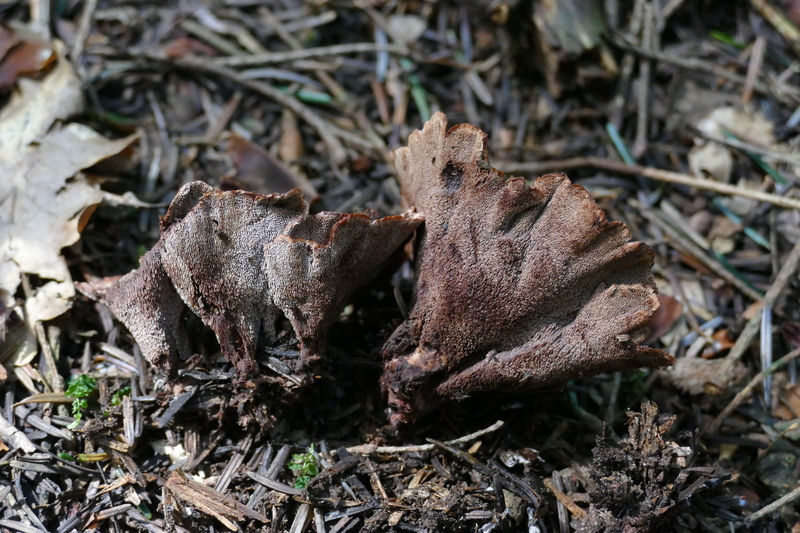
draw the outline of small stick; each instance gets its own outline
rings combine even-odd
[[[754,84],[760,73],[766,48],[766,41],[763,36],[758,36],[751,50],[750,60],[746,77],[745,83],[742,94],[742,104],[747,106],[752,98]]]
[[[27,436],[6,419],[1,413],[0,415],[0,438],[5,442],[9,444],[12,449],[16,448],[20,448],[26,453],[30,454],[35,452],[36,448]]]
[[[75,41],[71,51],[71,56],[72,62],[76,69],[79,69],[81,57],[84,50],[86,39],[90,33],[92,20],[99,0],[87,0],[84,5],[75,38]]]
[[[725,68],[714,63],[695,58],[686,58],[668,54],[663,52],[647,50],[642,47],[628,42],[617,36],[613,36],[609,39],[616,45],[625,50],[633,52],[643,57],[673,65],[684,69],[707,73],[723,78],[735,83],[744,84],[746,80],[745,76],[732,72]],[[794,104],[789,96],[771,92],[769,86],[762,81],[756,80],[754,84],[754,89],[760,93],[770,95],[770,94],[784,103]]]
[[[609,121],[619,129],[622,124],[622,117],[626,101],[626,95],[635,64],[635,58],[632,52],[628,51],[623,55],[621,72],[619,78],[617,92],[610,106],[610,117]],[[633,8],[630,25],[629,36],[634,42],[639,43],[639,35],[641,32],[644,0],[636,0]]]
[[[213,63],[220,66],[235,67],[250,67],[305,59],[323,56],[333,56],[358,53],[373,52],[386,52],[401,55],[408,55],[408,48],[395,44],[378,44],[371,42],[343,44],[279,52],[271,52],[241,56],[236,56],[208,59]]]
[[[661,10],[661,17],[665,20],[669,18],[684,2],[684,0],[668,0]]]
[[[30,3],[30,15],[31,25],[41,38],[48,42],[51,38],[50,24],[51,22],[51,0],[32,0]]]
[[[734,410],[739,406],[742,402],[765,377],[772,374],[791,361],[800,357],[800,348],[797,348],[757,374],[748,383],[731,401],[715,419],[714,419],[705,432],[707,434],[712,434],[716,432],[724,419]]]
[[[800,29],[779,9],[766,0],[750,0],[750,4],[766,19],[770,22],[773,26],[788,42],[790,46],[794,49],[795,53],[800,54]]]
[[[650,84],[652,61],[646,58],[639,61],[639,80],[636,88],[637,114],[636,136],[631,151],[635,159],[641,158],[647,150],[649,103]],[[644,22],[641,43],[647,50],[654,50],[654,37],[654,6],[652,2],[644,5]]]
[[[302,50],[303,48],[299,41],[289,33],[282,23],[266,6],[262,6],[260,12],[261,16],[265,18],[267,22],[282,40],[291,48],[295,50]],[[330,74],[321,69],[314,69],[314,73],[320,81],[332,94],[337,101],[341,101],[346,100],[347,96],[345,91],[333,78]]]
[[[773,306],[778,297],[782,292],[796,271],[800,262],[800,240],[794,246],[781,269],[778,273],[772,285],[763,298],[763,305]],[[762,312],[756,312],[747,324],[735,343],[726,359],[732,364],[739,360],[746,351],[754,337],[759,332],[762,316]]]
[[[241,85],[270,98],[293,111],[310,125],[315,128],[330,152],[331,157],[336,164],[342,164],[346,159],[346,154],[344,148],[333,132],[333,127],[311,109],[300,102],[295,98],[265,83],[245,78],[236,71],[224,66],[212,63],[205,59],[190,57],[186,57],[172,61],[176,66],[218,75],[232,80]],[[367,141],[362,141],[363,144],[367,144],[372,148]]]
[[[204,26],[191,20],[185,20],[180,23],[181,29],[201,39],[218,50],[232,56],[246,56],[246,52],[236,45]]]
[[[437,445],[431,444],[404,446],[383,446],[369,445],[365,444],[356,446],[348,447],[347,452],[353,454],[360,454],[367,455],[373,453],[383,454],[412,453],[433,450]],[[444,443],[448,445],[458,444],[470,441],[489,433],[496,431],[504,425],[504,421],[499,420],[494,424],[486,428],[465,436]]]
[[[551,479],[545,477],[544,481],[544,485],[551,491],[558,501],[560,503],[564,505],[576,518],[581,519],[585,517],[587,513],[587,511],[580,507],[561,490],[559,490]]]
[[[711,133],[698,130],[694,130],[692,134],[726,145],[766,157],[793,165],[800,165],[800,160],[797,156],[781,153],[751,144],[742,140],[733,137],[729,138],[722,137]]]
[[[498,169],[510,174],[518,173],[523,174],[540,174],[563,171],[583,167],[591,167],[624,174],[637,175],[660,181],[682,185],[715,192],[726,195],[739,196],[762,202],[766,202],[783,208],[800,210],[800,200],[745,188],[741,188],[712,180],[694,177],[690,175],[637,165],[628,165],[622,162],[609,160],[599,157],[578,157],[557,161],[535,162],[498,162],[496,165]]]
[[[748,526],[769,514],[779,509],[785,505],[789,504],[800,498],[800,486],[798,486],[789,493],[770,504],[769,504],[745,519]]]
[[[694,257],[720,277],[739,289],[745,295],[755,301],[762,301],[762,295],[734,275],[715,259],[711,257],[701,248],[689,239],[684,237],[680,232],[654,214],[644,210],[640,210],[643,216],[652,223],[657,226],[668,236],[672,239],[671,246],[680,252]]]

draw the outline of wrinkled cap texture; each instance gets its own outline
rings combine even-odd
[[[409,145],[393,153],[405,202],[426,217],[416,244],[416,280],[413,306],[407,319],[401,324],[382,348],[385,360],[382,384],[388,392],[394,423],[408,422],[446,400],[458,399],[482,391],[524,392],[562,385],[570,380],[603,372],[670,365],[673,357],[659,350],[638,345],[648,337],[648,321],[659,304],[651,271],[653,253],[644,243],[632,242],[625,224],[609,221],[584,188],[572,184],[564,174],[550,174],[537,178],[530,187],[521,178],[507,178],[489,165],[485,152],[486,134],[469,124],[460,124],[447,131],[446,117],[439,113],[409,137]]]
[[[263,195],[241,191],[219,192],[201,181],[182,186],[161,223],[161,240],[143,257],[140,268],[111,283],[78,284],[83,293],[103,301],[130,330],[149,362],[171,373],[178,357],[185,358],[191,355],[184,320],[187,307],[216,333],[222,352],[243,377],[252,370],[258,349],[276,340],[276,320],[283,314],[288,318],[304,348],[298,366],[315,351],[327,327],[336,320],[346,302],[410,236],[423,218],[411,212],[379,219],[373,214],[308,213],[308,205],[298,189],[285,194]]]

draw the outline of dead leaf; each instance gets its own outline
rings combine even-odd
[[[646,343],[654,342],[659,339],[670,330],[677,321],[683,315],[683,308],[679,301],[670,295],[658,293],[659,306],[655,311],[651,319],[650,323],[651,333]]]
[[[726,329],[721,329],[711,334],[712,341],[702,352],[701,357],[707,359],[712,359],[720,356],[721,353],[730,349],[735,345],[735,341],[730,336],[730,332]]]
[[[22,79],[18,81],[19,89],[0,113],[0,173],[4,178],[0,184],[0,295],[10,304],[19,285],[21,273],[33,274],[48,281],[36,291],[26,305],[29,321],[52,319],[69,309],[74,290],[67,266],[60,254],[62,248],[73,244],[79,239],[79,223],[85,211],[103,200],[103,192],[89,185],[77,172],[121,151],[133,142],[135,137],[112,141],[104,138],[89,128],[79,124],[69,124],[60,129],[51,129],[55,121],[64,119],[84,109],[80,83],[70,63],[62,57],[50,74],[41,81]],[[56,50],[61,58],[63,45],[57,42]]]
[[[748,111],[731,106],[723,106],[715,109],[702,118],[697,124],[697,129],[704,133],[713,137],[724,138],[726,132],[733,133],[737,137],[753,145],[764,148],[774,148],[775,141],[773,124],[761,113]]]
[[[382,381],[394,411],[393,422],[408,421],[439,403],[482,391],[523,392],[545,387],[559,386],[574,378],[610,371],[670,365],[672,357],[658,350],[638,345],[648,337],[650,319],[658,304],[651,268],[653,254],[644,243],[630,241],[629,231],[621,222],[609,222],[582,186],[572,185],[564,174],[548,174],[537,179],[529,188],[521,178],[508,179],[489,165],[485,151],[486,135],[468,123],[446,130],[446,116],[437,112],[424,128],[411,134],[408,147],[395,151],[395,161],[405,199],[427,218],[417,247],[415,300],[409,316],[382,348],[386,359]]]
[[[726,358],[710,359],[680,357],[671,368],[660,372],[661,378],[683,392],[693,395],[710,395],[717,396],[725,394],[730,387],[741,382],[747,374],[747,369],[741,364],[731,365]]]
[[[306,178],[295,173],[282,162],[260,146],[237,134],[231,134],[226,151],[233,161],[237,171],[233,180],[229,179],[224,180],[224,185],[233,186],[261,194],[285,193],[296,188],[301,190],[310,203],[320,197],[315,188]]]
[[[0,93],[5,93],[14,85],[19,76],[36,73],[50,65],[55,59],[55,54],[52,46],[48,43],[41,40],[34,34],[21,28],[16,30],[0,24]]]
[[[709,176],[718,181],[729,183],[733,165],[733,158],[729,149],[720,143],[712,141],[703,141],[698,139],[695,146],[690,151],[688,157],[689,165],[693,175],[702,178]]]
[[[387,18],[387,24],[386,29],[390,36],[396,41],[403,44],[410,44],[415,42],[420,38],[427,28],[427,21],[423,18],[417,15],[411,14],[396,14]]]
[[[169,373],[173,370],[176,356],[189,357],[188,339],[182,320],[186,305],[215,332],[223,353],[243,378],[253,366],[257,349],[276,340],[275,322],[282,312],[286,315],[303,344],[303,355],[315,355],[320,348],[316,343],[335,319],[348,299],[408,238],[423,218],[411,212],[378,220],[373,214],[308,213],[308,205],[299,190],[267,196],[241,191],[218,192],[200,181],[183,186],[162,221],[162,237],[153,249],[144,256],[140,268],[111,283],[77,284],[82,293],[105,302],[134,335],[148,361]]]
[[[783,386],[779,393],[780,405],[784,406],[790,412],[790,416],[783,418],[787,420],[793,420],[800,417],[800,385],[788,383]]]
[[[299,129],[297,118],[294,112],[287,108],[282,111],[281,128],[281,137],[279,143],[279,155],[281,160],[286,164],[290,165],[295,161],[303,157],[305,151],[303,139]]]

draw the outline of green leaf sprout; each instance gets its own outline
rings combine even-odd
[[[122,405],[122,397],[131,395],[131,386],[125,386],[116,391],[112,396],[110,400],[110,405],[113,406]]]
[[[82,418],[82,410],[88,408],[88,402],[86,398],[92,394],[97,389],[96,380],[88,375],[83,374],[73,378],[68,385],[65,394],[70,397],[74,398],[72,406],[72,414],[75,420],[66,427],[73,430],[79,423]]]
[[[319,474],[319,468],[314,453],[314,448],[312,443],[308,452],[304,454],[294,454],[289,464],[289,469],[293,471],[297,477],[295,478],[294,488],[299,489],[304,489],[313,477]]]

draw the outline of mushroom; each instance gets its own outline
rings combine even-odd
[[[648,337],[650,318],[659,304],[651,269],[654,254],[645,243],[632,242],[628,229],[622,222],[610,222],[583,187],[572,184],[564,174],[541,175],[529,187],[522,178],[509,178],[489,165],[486,154],[486,135],[473,125],[460,124],[447,131],[446,117],[439,112],[409,138],[409,145],[393,153],[405,202],[425,216],[425,223],[417,230],[414,301],[410,313],[384,345],[382,385],[388,394],[394,424],[409,422],[440,404],[484,391],[524,392],[563,385],[569,380],[611,371],[670,365],[674,359],[663,351],[638,345]]]
[[[283,314],[288,318],[303,346],[296,371],[321,350],[319,341],[357,288],[363,285],[411,235],[423,218],[412,212],[378,219],[374,213],[346,214],[325,212],[309,216],[307,203],[297,188],[285,194],[264,195],[241,191],[218,191],[201,181],[183,185],[161,222],[161,240],[143,257],[140,268],[114,281],[77,284],[84,294],[106,303],[134,336],[148,361],[171,374],[178,356],[185,359],[191,354],[183,321],[186,306],[215,332],[223,354],[236,368],[241,379],[252,371],[258,349],[276,341],[276,320]]]

